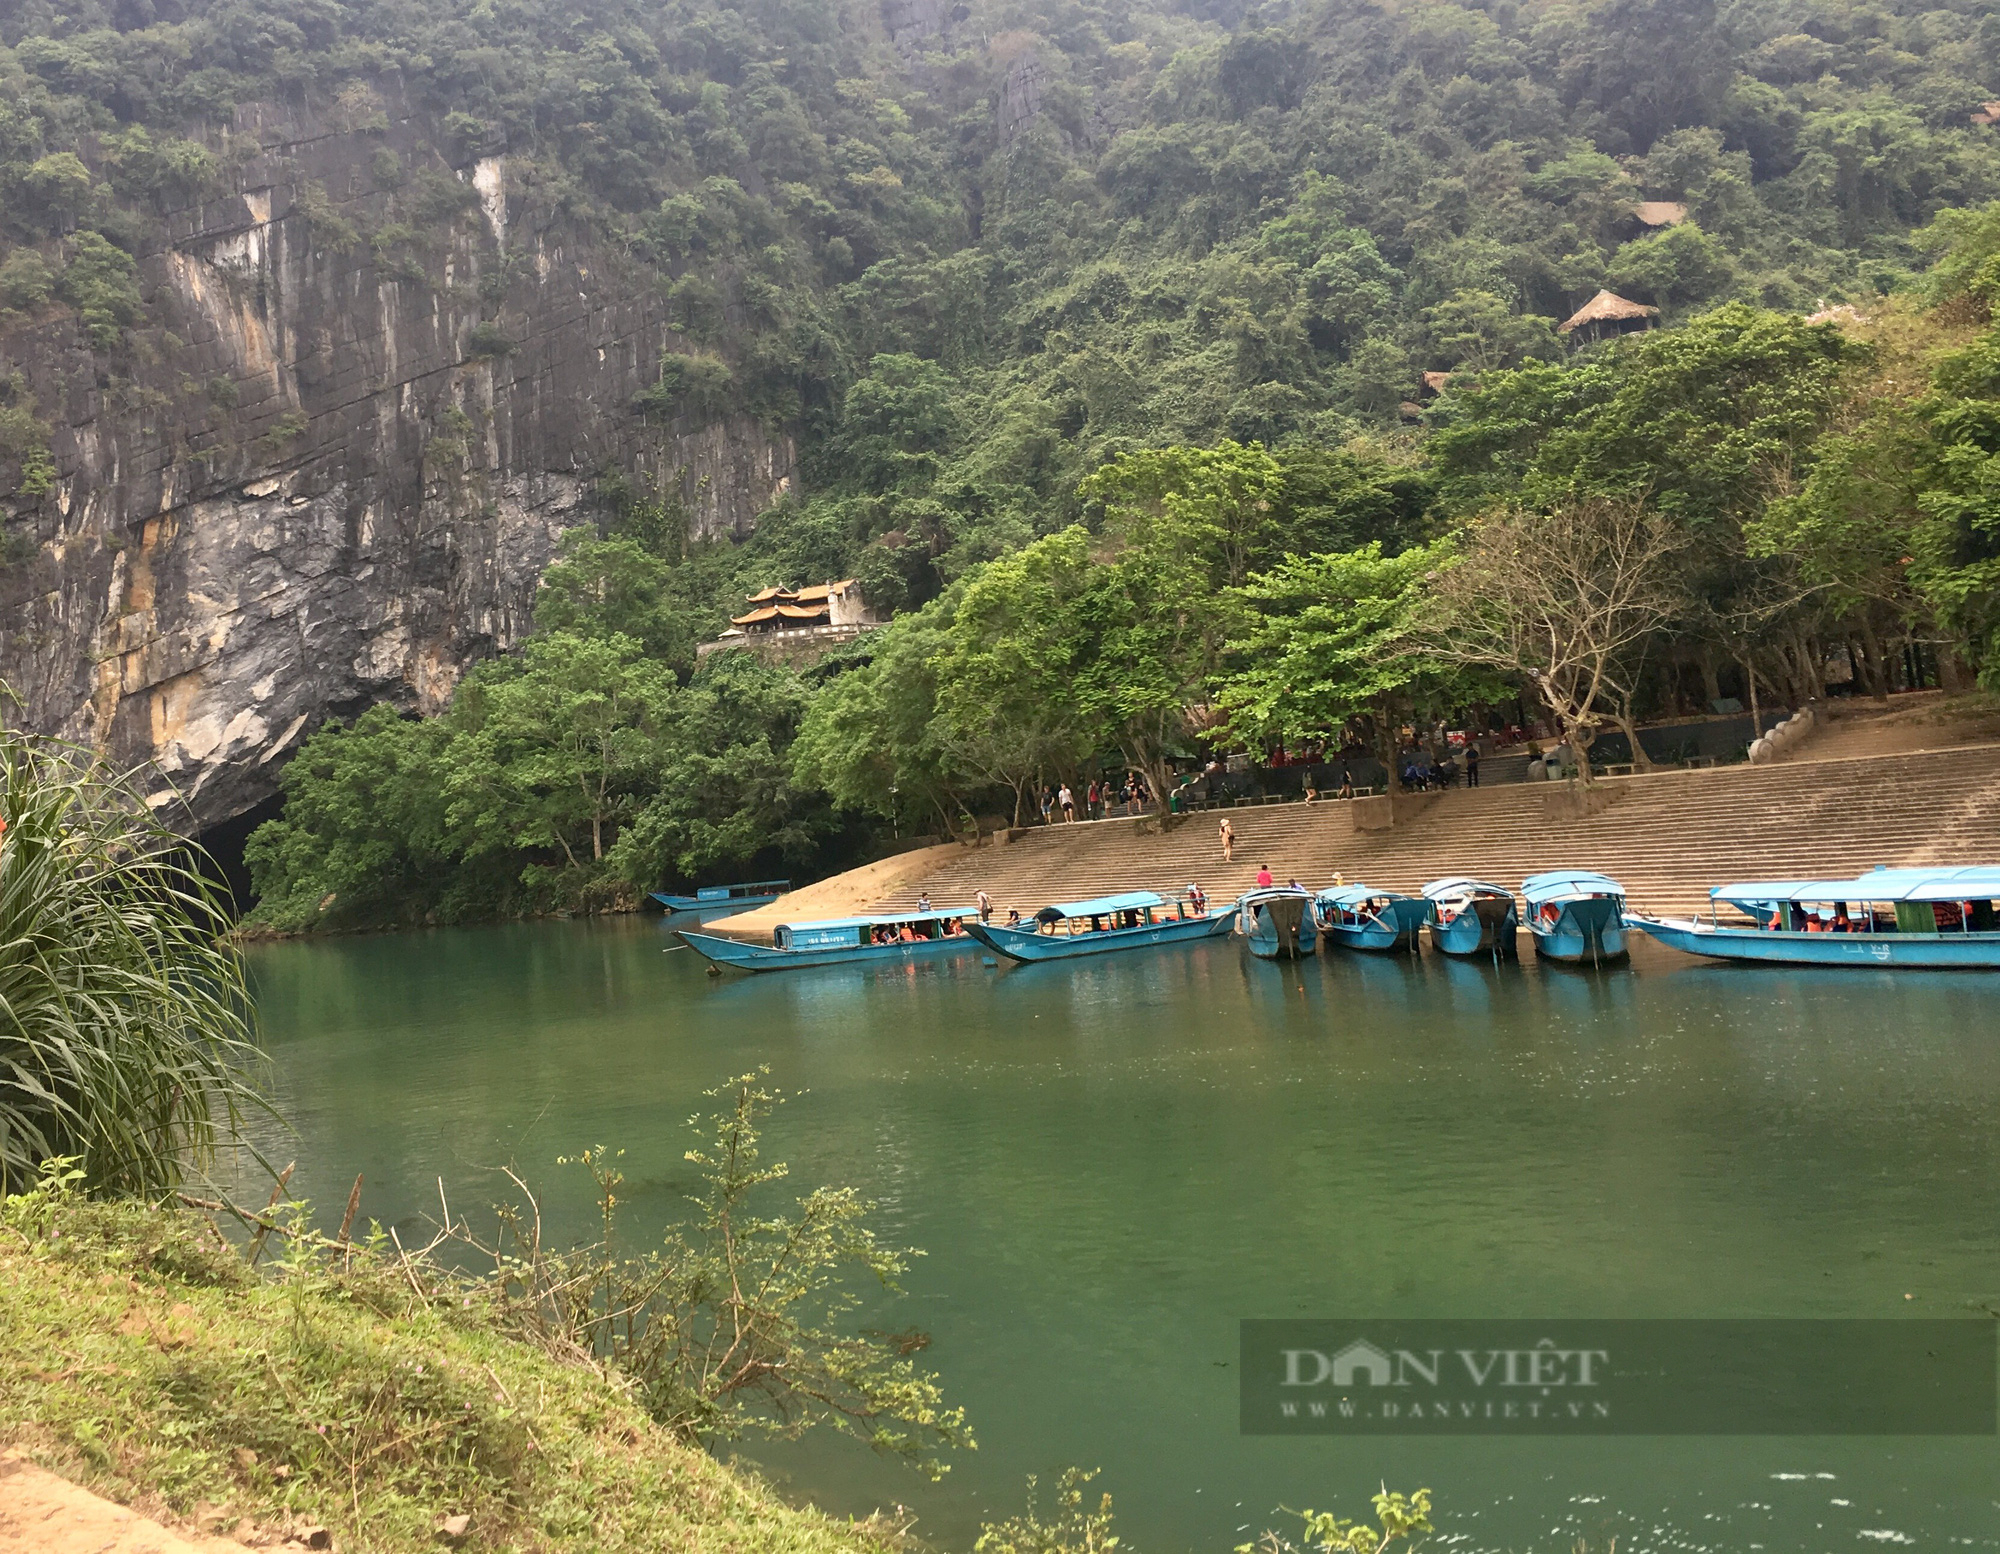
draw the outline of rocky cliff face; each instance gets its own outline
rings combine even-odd
[[[98,746],[120,762],[158,761],[202,827],[241,812],[274,791],[279,760],[319,721],[386,700],[423,713],[440,709],[465,668],[526,632],[538,579],[562,530],[581,521],[591,480],[608,469],[680,489],[698,535],[742,534],[792,480],[793,446],[749,419],[649,424],[631,406],[676,340],[657,284],[566,214],[529,162],[495,146],[443,154],[386,82],[325,118],[275,106],[245,111],[212,139],[239,193],[168,214],[164,238],[140,258],[148,315],[119,353],[93,353],[73,313],[55,311],[0,334],[0,375],[15,373],[49,424],[58,479],[46,497],[7,502],[13,557],[0,571],[0,675],[24,700],[9,719]]]

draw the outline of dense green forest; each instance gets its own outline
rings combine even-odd
[[[1902,641],[1930,643],[1941,674],[1998,673],[2000,346],[1988,327],[2000,198],[2000,20],[1986,7],[1794,0],[1429,3],[792,3],[307,0],[13,0],[0,21],[0,308],[72,307],[111,358],[143,307],[130,256],[165,211],[229,180],[214,131],[244,101],[292,96],[365,114],[391,72],[452,158],[506,151],[532,201],[595,225],[651,268],[685,338],[634,415],[751,414],[799,435],[804,486],[740,545],[689,546],[677,505],[604,470],[601,527],[571,536],[526,651],[474,673],[446,718],[420,726],[378,712],[314,739],[287,774],[288,812],[252,848],[276,921],[478,912],[615,899],[669,876],[851,853],[867,815],[937,831],[1015,803],[1025,783],[1108,756],[1160,775],[1205,706],[1233,739],[1376,734],[1400,719],[1529,686],[1575,737],[1763,681],[1774,695],[1811,694],[1837,647],[1874,687]],[[897,624],[804,677],[728,653],[694,666],[693,649],[752,587],[853,575]],[[1641,559],[1621,639],[1577,671],[1521,660],[1521,558],[1534,556]],[[1657,310],[1658,330],[1594,344],[1557,327],[1601,288]],[[33,407],[7,403],[0,430],[28,491],[36,477]]]

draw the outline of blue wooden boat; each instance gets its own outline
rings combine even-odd
[[[1299,887],[1266,887],[1248,892],[1237,900],[1237,931],[1242,934],[1252,954],[1264,959],[1299,959],[1316,954],[1319,925],[1312,893]]]
[[[790,888],[789,879],[738,884],[700,887],[694,896],[661,892],[650,893],[650,897],[668,911],[709,911],[719,909],[739,910],[775,901]]]
[[[1523,881],[1522,894],[1527,904],[1528,920],[1538,955],[1555,962],[1600,964],[1625,958],[1628,952],[1624,932],[1624,894],[1622,886],[1603,874],[1580,870],[1558,870],[1534,875]]]
[[[1508,959],[1517,955],[1518,907],[1512,891],[1492,883],[1465,877],[1451,877],[1431,881],[1422,887],[1432,944],[1445,954],[1462,957],[1485,956]]]
[[[1710,919],[1670,919],[1627,913],[1626,923],[1674,949],[1724,960],[1838,966],[2000,969],[2000,865],[1955,868],[1880,868],[1852,879],[1743,882],[1712,889]],[[1726,906],[1734,915],[1727,921],[1721,914]]]
[[[679,937],[715,965],[757,972],[835,965],[880,963],[894,965],[917,960],[979,953],[980,945],[967,929],[974,913],[969,910],[883,914],[785,924],[774,928],[770,946],[683,929]],[[907,926],[912,937],[900,937]]]
[[[1422,899],[1355,883],[1319,893],[1314,903],[1323,933],[1328,940],[1345,948],[1384,953],[1420,952],[1420,932],[1428,914],[1428,903]]]
[[[1139,891],[1052,905],[1035,914],[1036,929],[969,922],[966,931],[986,946],[1019,962],[1039,962],[1121,951],[1223,935],[1233,930],[1238,915],[1232,905],[1201,914],[1184,902],[1170,902],[1154,892]]]

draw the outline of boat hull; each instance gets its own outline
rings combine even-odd
[[[1238,925],[1252,954],[1263,959],[1301,959],[1316,954],[1319,925],[1312,901],[1304,897],[1268,899],[1240,909],[1243,921]]]
[[[1606,896],[1565,902],[1554,923],[1547,923],[1538,916],[1531,920],[1537,955],[1556,963],[1597,965],[1624,959],[1628,955],[1621,900]]]
[[[1329,942],[1346,949],[1385,954],[1420,952],[1422,927],[1428,915],[1428,903],[1416,898],[1398,898],[1389,903],[1388,920],[1356,924],[1340,923],[1334,913],[1323,910],[1319,913],[1323,934]]]
[[[2000,932],[1930,934],[1916,933],[1813,933],[1716,927],[1693,920],[1670,920],[1628,913],[1624,923],[1671,948],[1693,955],[1738,962],[1874,968],[1907,967],[1942,969],[2000,969]]]
[[[649,897],[669,912],[731,912],[774,902],[780,899],[779,893],[760,894],[726,898],[703,900],[695,897],[652,892]]]
[[[1475,900],[1467,905],[1449,924],[1441,922],[1433,905],[1429,920],[1429,930],[1433,946],[1444,954],[1460,957],[1505,957],[1517,954],[1518,910],[1514,903],[1495,900]]]
[[[918,960],[939,959],[979,953],[980,945],[970,934],[881,945],[852,945],[800,950],[781,950],[683,929],[681,938],[713,964],[750,972],[765,972],[842,965],[896,965]]]
[[[995,925],[967,924],[967,932],[991,950],[1020,962],[1035,963],[1146,948],[1225,935],[1235,927],[1236,910],[1231,906],[1200,917],[1093,933],[1073,934],[1046,934]]]

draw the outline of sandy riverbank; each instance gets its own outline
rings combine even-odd
[[[783,923],[858,915],[885,898],[902,892],[969,851],[958,843],[946,843],[902,853],[797,889],[764,906],[704,923],[701,931],[768,944],[772,928]]]

